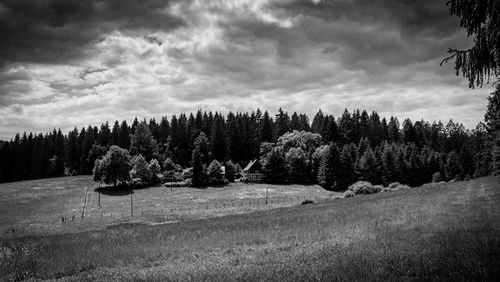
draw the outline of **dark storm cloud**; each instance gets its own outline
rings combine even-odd
[[[311,1],[298,1],[273,4],[273,9],[279,10],[288,15],[297,18],[298,23],[293,28],[282,28],[272,24],[252,21],[239,21],[231,22],[232,27],[228,28],[230,37],[236,37],[242,34],[250,34],[256,37],[276,41],[280,55],[288,57],[297,48],[304,44],[316,43],[325,45],[323,50],[325,54],[340,52],[342,60],[347,68],[360,69],[367,71],[380,71],[381,67],[406,65],[410,63],[441,59],[447,48],[452,46],[457,48],[466,47],[468,42],[464,41],[462,36],[458,41],[455,35],[459,32],[463,33],[460,28],[458,18],[450,16],[445,0],[396,1],[374,0],[332,0],[321,1],[316,4]],[[307,41],[303,38],[297,40],[297,33],[302,33]]]
[[[169,1],[161,0],[144,1],[132,0],[0,0],[0,68],[6,64],[16,62],[53,63],[62,63],[86,54],[87,48],[90,44],[101,40],[104,34],[114,30],[131,31],[145,29],[149,31],[160,30],[170,30],[183,25],[183,20],[168,13]]]

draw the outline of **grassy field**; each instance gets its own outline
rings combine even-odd
[[[105,229],[54,235],[21,237],[1,240],[0,275],[4,279],[59,279],[65,281],[137,281],[200,280],[207,281],[248,280],[329,280],[384,281],[419,280],[454,281],[498,281],[500,273],[500,185],[495,178],[483,178],[470,181],[428,185],[417,188],[338,200],[326,200],[310,205],[296,205],[263,211],[192,220],[161,225],[143,224],[139,222],[115,225]]]
[[[276,185],[235,183],[222,187],[211,187],[200,189],[182,187],[173,189],[161,186],[129,191],[118,191],[111,189],[95,189],[99,186],[88,176],[77,176],[0,184],[0,237],[56,234],[100,229],[117,224],[142,222],[154,224],[168,222],[173,222],[250,212],[300,204],[305,199],[321,200],[331,198],[335,193],[327,191],[316,185],[307,186],[299,185]],[[268,204],[266,205],[266,190],[268,194]],[[132,218],[131,197],[133,205],[133,216]]]

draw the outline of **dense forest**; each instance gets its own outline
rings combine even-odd
[[[333,165],[342,163],[346,179],[362,179],[377,183],[396,181],[413,185],[418,185],[432,180],[432,175],[438,172],[443,179],[462,179],[483,176],[491,173],[491,151],[489,147],[489,123],[481,123],[473,130],[468,130],[461,124],[450,121],[445,124],[437,122],[403,120],[402,125],[396,117],[381,118],[378,113],[356,110],[351,112],[346,109],[340,117],[336,118],[319,110],[311,122],[306,114],[288,113],[280,109],[274,117],[258,109],[250,113],[229,113],[225,116],[219,113],[203,112],[175,115],[169,120],[165,116],[158,121],[153,118],[148,121],[135,119],[130,126],[125,120],[111,125],[107,122],[99,126],[89,126],[80,130],[76,128],[66,134],[58,130],[43,134],[24,133],[9,141],[0,141],[0,181],[4,182],[80,174],[92,174],[95,160],[103,156],[111,145],[115,145],[128,150],[131,155],[141,154],[147,161],[157,159],[161,165],[168,159],[183,167],[192,166],[192,157],[196,141],[200,134],[206,139],[206,151],[204,163],[208,164],[214,159],[223,162],[230,160],[234,163],[243,166],[250,160],[260,159],[271,175],[276,168],[276,177],[267,177],[269,182],[283,181],[304,182],[328,181],[329,168],[322,170],[320,163],[329,161]],[[286,151],[273,150],[273,147],[282,146],[286,139],[308,138],[314,141],[314,146],[306,146],[290,153],[289,146]],[[303,158],[303,171],[286,163],[289,158],[292,163]]]

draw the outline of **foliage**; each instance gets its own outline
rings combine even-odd
[[[360,179],[366,181],[376,183],[380,183],[380,180],[379,167],[375,158],[375,156],[371,148],[367,148],[364,152],[361,158],[360,157],[358,168],[359,166]]]
[[[131,144],[130,151],[132,155],[136,155],[140,154],[143,155],[146,160],[150,160],[154,157],[157,157],[159,153],[157,141],[152,134],[148,125],[146,122],[142,122],[137,125],[134,133],[131,138]]]
[[[348,190],[352,191],[355,195],[362,194],[373,194],[378,193],[382,191],[382,186],[378,185],[373,186],[370,182],[364,181],[359,181],[355,183],[348,187]]]
[[[432,177],[432,182],[436,182],[435,183],[443,181],[443,178],[440,172],[435,172]]]
[[[98,179],[94,176],[99,182],[103,182],[107,184],[113,184],[115,188],[118,181],[123,183],[129,180],[130,176],[129,172],[131,168],[130,157],[128,151],[117,146],[113,145],[108,150],[106,154],[98,164],[101,168],[96,170],[101,173],[101,177],[102,178]]]
[[[448,51],[451,55],[443,60],[441,63],[454,59],[456,74],[460,73],[469,80],[469,87],[482,86],[486,76],[488,83],[490,76],[498,78],[500,72],[500,2],[495,0],[451,0],[448,2],[450,13],[460,17],[460,26],[466,29],[468,36],[474,36],[474,45],[470,48],[466,50],[459,50],[451,48]]]
[[[150,169],[149,171],[149,166],[147,162],[144,157],[140,154],[132,158],[132,169],[130,172],[130,177],[133,179],[140,179],[144,185],[148,185],[151,181],[151,177],[152,177]]]
[[[226,179],[230,182],[234,182],[234,179],[241,169],[242,168],[238,168],[238,165],[229,160],[225,165],[225,175]]]
[[[344,198],[348,198],[353,197],[355,196],[354,192],[350,190],[346,190],[345,192],[344,190],[343,196]]]
[[[220,176],[223,172],[221,164],[216,160],[213,160],[208,167],[207,172],[208,176],[215,177]]]
[[[195,150],[193,150],[192,157],[192,167],[193,165],[192,172],[192,185],[195,187],[203,186],[206,182],[206,178],[203,167],[202,160],[201,161],[202,156],[199,150],[195,148]]]
[[[151,184],[155,184],[159,183],[162,177],[160,173],[161,173],[161,168],[158,161],[156,159],[152,159],[149,164],[148,167],[151,177],[150,182]]]
[[[175,164],[170,158],[166,158],[163,164],[164,171],[163,174],[163,181],[168,182],[176,182],[183,181],[184,179],[182,172],[182,168],[179,164]]]
[[[321,163],[318,174],[318,183],[326,189],[331,190],[336,190],[336,181],[339,179],[337,174],[339,169],[340,160],[340,156],[338,148],[336,144],[332,143],[329,146],[328,150],[323,157]]]
[[[455,152],[453,151],[448,154],[448,155],[446,163],[446,175],[448,180],[453,179],[460,179],[462,175],[463,170],[462,167],[462,162],[459,155]]]
[[[288,171],[286,168],[286,162],[284,154],[280,146],[272,149],[268,156],[267,160],[265,163],[263,172],[264,174],[264,180],[269,183],[285,183],[288,178]]]
[[[309,167],[307,157],[305,153],[302,148],[298,147],[293,147],[286,152],[285,157],[286,163],[288,170],[289,180],[294,183],[305,183],[311,180]]]
[[[446,178],[448,155],[456,151],[462,163],[460,178],[470,175],[476,177],[492,174],[492,152],[497,113],[500,94],[492,94],[485,124],[472,131],[467,130],[463,125],[451,121],[447,123],[405,120],[400,130],[398,118],[380,119],[377,113],[357,110],[350,112],[346,110],[339,118],[321,112],[316,115],[312,131],[307,122],[307,114],[294,114],[291,120],[283,109],[278,115],[282,128],[293,130],[277,137],[275,123],[269,114],[259,112],[228,114],[227,119],[220,114],[211,112],[172,116],[170,122],[163,116],[159,124],[152,118],[149,122],[136,120],[129,126],[124,120],[118,128],[119,121],[115,121],[111,132],[107,121],[100,126],[89,126],[80,130],[73,129],[66,137],[59,129],[45,134],[18,134],[12,141],[0,141],[0,182],[60,176],[66,171],[73,174],[91,174],[97,158],[104,154],[109,143],[126,149],[133,147],[132,155],[142,154],[146,160],[157,159],[165,168],[163,175],[164,181],[181,181],[186,178],[179,169],[166,168],[164,162],[168,159],[176,166],[191,167],[192,153],[197,146],[200,150],[202,170],[214,159],[245,163],[258,158],[265,168],[273,148],[280,148],[286,161],[287,177],[280,181],[305,182],[307,174],[312,182],[316,182],[322,159],[330,141],[336,141],[342,162],[336,173],[348,175],[337,179],[338,188],[347,186],[360,178],[369,180],[373,183],[389,183],[394,181],[414,185],[432,181],[432,173],[439,171]],[[373,155],[363,158],[370,147]],[[134,139],[134,146],[130,146],[130,133]],[[138,140],[144,140],[142,147],[137,147]],[[347,152],[353,165],[348,164]],[[284,125],[289,119],[290,125]]]

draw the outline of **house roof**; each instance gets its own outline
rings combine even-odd
[[[257,159],[253,159],[255,160],[250,161],[247,165],[243,170],[244,171],[248,171],[251,167],[252,169],[252,167],[257,161]]]

